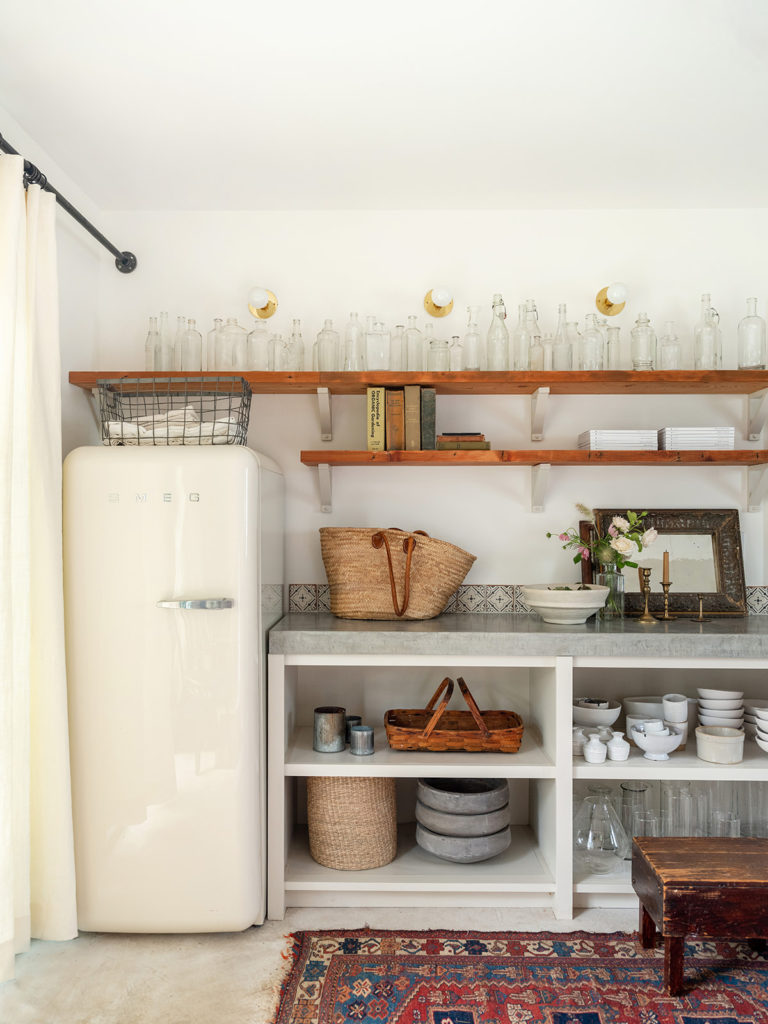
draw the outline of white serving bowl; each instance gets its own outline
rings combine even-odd
[[[714,689],[709,689],[699,688],[697,691],[697,697],[712,700],[734,700],[743,698],[743,691],[734,691]]]
[[[757,714],[761,711],[768,715],[768,701],[752,698],[744,698],[743,702],[745,710],[753,714]]]
[[[608,701],[608,707],[600,708],[590,704],[584,705],[577,698],[573,704],[573,721],[576,726],[612,726],[621,713],[622,709],[620,704],[616,701]]]
[[[632,731],[634,741],[644,752],[644,757],[653,760],[668,760],[669,753],[678,747],[683,739],[682,733],[674,731],[667,735],[656,733],[646,733],[634,727]]]
[[[706,727],[725,727],[740,728],[743,724],[743,718],[732,719],[714,715],[709,715],[699,714],[699,724]]]
[[[607,586],[593,585],[584,585],[587,589],[569,590],[556,588],[579,585],[569,584],[538,584],[522,586],[523,601],[531,608],[546,622],[561,624],[579,624],[583,623],[605,605],[609,590]]]
[[[715,711],[736,710],[741,709],[744,705],[743,701],[739,699],[716,700],[701,698],[698,701],[699,707]]]
[[[623,698],[622,702],[624,707],[625,713],[630,716],[636,716],[648,719],[658,718],[663,720],[663,698],[659,695],[652,695],[650,696],[635,696]]]
[[[696,728],[697,756],[706,761],[723,764],[732,764],[740,762],[743,758],[743,750],[745,738],[744,732],[740,730],[726,727],[701,727]]]
[[[758,722],[754,727],[758,736],[763,739],[768,740],[768,729],[764,724],[762,725]]]
[[[758,719],[755,715],[751,715],[745,712],[744,716],[744,720],[745,724],[756,725],[758,721],[765,721]],[[768,726],[768,722],[764,722],[765,725]]]
[[[744,713],[742,709],[728,710],[715,710],[700,708],[699,711],[699,716],[717,717],[723,719],[740,720],[744,718]]]
[[[752,709],[752,713],[755,718],[759,721],[764,721],[768,722],[768,709],[761,708],[753,705]]]
[[[764,740],[757,736],[756,735],[755,741],[760,748],[768,754],[768,740]]]

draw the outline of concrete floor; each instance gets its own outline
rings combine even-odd
[[[369,927],[391,929],[451,928],[464,930],[563,931],[634,931],[637,926],[637,910],[581,910],[573,921],[556,921],[547,910],[445,909],[401,908],[375,909],[289,909],[285,919],[240,933],[204,935],[134,935],[85,933],[68,943],[34,942],[30,951],[16,959],[16,979],[0,986],[0,1021],[4,1024],[271,1024],[281,981],[291,965],[284,955],[289,947],[288,933],[300,930]]]

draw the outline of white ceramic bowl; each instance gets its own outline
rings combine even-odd
[[[741,730],[725,727],[705,727],[699,726],[696,730],[697,756],[706,761],[723,764],[732,764],[740,762],[743,758],[745,735]]]
[[[579,624],[583,623],[605,605],[609,590],[607,586],[593,585],[584,585],[587,589],[557,589],[580,584],[537,584],[522,586],[523,601],[531,608],[546,622],[561,624]]]
[[[616,701],[608,701],[608,708],[599,708],[593,705],[583,705],[577,698],[573,705],[573,721],[575,725],[584,726],[612,726],[622,712],[621,705]]]
[[[768,709],[759,707],[752,705],[752,713],[755,718],[759,721],[768,721]]]
[[[739,699],[716,700],[701,698],[698,701],[699,707],[714,711],[735,710],[741,709],[744,705],[743,701]]]
[[[758,736],[756,736],[755,741],[760,748],[768,754],[768,741],[762,739]]]
[[[762,738],[768,740],[768,723],[761,723],[758,719],[758,722],[754,726],[758,735]]]
[[[697,697],[712,700],[734,700],[743,698],[743,691],[736,691],[698,688],[697,691]]]
[[[634,741],[644,752],[644,757],[653,760],[668,760],[669,753],[678,747],[684,738],[681,732],[671,732],[668,736],[656,733],[645,733],[634,727],[632,731]]]
[[[768,701],[754,698],[744,698],[743,703],[746,711],[756,714],[762,710],[768,716]]]
[[[745,738],[754,740],[758,738],[758,732],[756,726],[752,725],[748,723],[745,723],[744,728]]]
[[[709,715],[699,714],[699,724],[706,727],[723,727],[740,728],[743,724],[743,718],[731,719],[714,715]]]
[[[652,695],[650,696],[635,696],[623,698],[622,702],[624,707],[625,713],[630,716],[637,716],[648,719],[655,718],[663,719],[663,698],[659,695]]]
[[[742,720],[744,716],[744,713],[742,709],[729,710],[715,710],[700,708],[699,711],[699,716],[715,717],[728,720]]]

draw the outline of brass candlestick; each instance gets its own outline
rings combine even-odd
[[[667,582],[662,582],[661,585],[664,591],[664,611],[663,615],[659,617],[662,620],[671,620],[675,618],[675,614],[670,614],[669,609],[669,590],[671,586],[671,581]]]
[[[693,617],[692,621],[697,622],[705,622],[710,621],[709,617],[704,616],[703,609],[704,594],[698,594],[699,607],[699,611],[698,616]]]
[[[649,599],[651,591],[650,580],[651,568],[641,568],[643,580],[642,589],[645,599],[645,605],[644,610],[638,621],[642,623],[651,624],[657,621],[656,617],[651,614],[649,610]]]

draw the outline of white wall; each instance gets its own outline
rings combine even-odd
[[[444,282],[455,290],[455,312],[436,325],[441,334],[463,333],[467,304],[480,304],[487,327],[492,292],[502,291],[512,320],[518,301],[535,297],[544,329],[553,329],[557,303],[567,301],[570,318],[582,321],[600,287],[617,278],[628,282],[633,297],[617,320],[625,340],[638,311],[646,309],[658,331],[666,318],[675,319],[689,343],[702,291],[710,291],[724,330],[724,366],[736,366],[735,327],[748,295],[758,295],[765,314],[768,210],[698,211],[603,210],[599,211],[503,211],[120,213],[100,215],[100,226],[115,243],[138,254],[139,268],[131,275],[118,274],[106,253],[99,263],[97,341],[92,360],[80,339],[67,332],[65,359],[69,369],[128,370],[142,368],[147,318],[163,309],[196,318],[205,334],[215,316],[235,315],[249,325],[246,296],[256,283],[274,289],[281,304],[272,325],[285,332],[292,315],[302,316],[307,346],[327,315],[341,326],[350,310],[375,313],[389,323],[402,323],[410,312],[422,315],[422,296],[431,285]],[[421,528],[473,551],[478,557],[467,582],[506,583],[574,577],[570,558],[544,534],[576,523],[575,501],[594,507],[741,507],[747,584],[767,583],[763,513],[745,513],[746,471],[726,468],[552,469],[545,514],[530,513],[529,468],[432,469],[399,467],[333,470],[333,514],[319,513],[315,472],[299,464],[300,448],[321,448],[313,397],[254,396],[249,443],[273,457],[285,470],[288,489],[287,582],[324,582],[316,530],[321,526],[371,524]],[[738,447],[750,447],[744,436],[745,398],[686,396],[666,397],[553,398],[545,447],[574,447],[577,432],[590,427],[735,424]],[[494,447],[531,448],[528,398],[483,397],[439,399],[438,428],[484,430]],[[333,448],[363,447],[363,398],[335,399]]]

